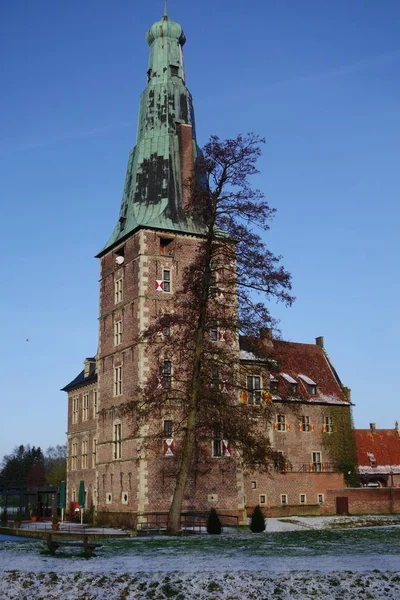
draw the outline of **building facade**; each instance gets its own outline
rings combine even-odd
[[[176,377],[177,365],[172,363],[163,343],[171,334],[168,323],[161,328],[152,347],[140,336],[162,315],[174,314],[183,284],[183,272],[195,259],[204,235],[201,224],[193,218],[186,184],[192,173],[198,152],[192,97],[187,89],[182,48],[186,40],[181,26],[165,15],[146,33],[150,51],[146,88],[141,97],[136,147],[130,152],[119,218],[110,239],[100,253],[100,302],[98,351],[95,359],[86,359],[84,371],[63,389],[68,393],[68,467],[67,496],[70,503],[76,502],[79,483],[83,479],[87,492],[87,505],[107,514],[139,514],[155,511],[167,511],[171,501],[177,469],[176,450],[181,442],[175,435],[174,419],[178,418],[175,409],[161,410],[147,423],[134,423],[135,411],[130,410],[137,400],[138,391],[157,375],[158,387],[167,391]],[[242,515],[257,503],[269,510],[290,506],[322,506],[328,489],[343,488],[343,476],[338,467],[348,449],[339,456],[334,439],[351,437],[350,400],[324,350],[322,337],[313,345],[273,341],[266,329],[260,333],[261,342],[274,358],[274,369],[249,339],[232,340],[232,349],[242,373],[243,389],[236,401],[251,405],[267,400],[271,405],[270,439],[274,448],[280,452],[281,460],[268,475],[244,472],[233,448],[217,429],[210,426],[210,436],[200,442],[196,450],[195,467],[189,477],[183,509],[206,510],[213,506],[222,512]],[[228,342],[216,327],[210,334],[216,345]]]

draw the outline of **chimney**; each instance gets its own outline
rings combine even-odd
[[[260,328],[260,337],[261,347],[265,349],[272,349],[273,347],[272,334],[272,328],[271,328],[263,327],[265,328]]]
[[[370,423],[370,429],[373,434],[377,433],[376,432],[376,423]]]
[[[344,386],[343,388],[343,392],[348,402],[351,403],[351,388]]]
[[[316,338],[316,345],[320,346],[323,350],[324,348],[324,337],[322,336],[320,336]]]
[[[96,362],[95,360],[86,358],[84,362],[84,377],[86,378],[94,374],[96,369]]]

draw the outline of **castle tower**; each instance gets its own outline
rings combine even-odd
[[[110,238],[98,256],[101,264],[100,292],[99,339],[97,361],[98,383],[98,402],[96,487],[97,508],[111,513],[130,512],[168,511],[175,481],[176,466],[171,416],[155,415],[152,427],[164,432],[164,440],[158,441],[152,450],[144,449],[142,444],[149,427],[143,426],[139,434],[132,424],[132,411],[126,410],[127,405],[136,399],[137,393],[160,368],[146,350],[146,344],[138,342],[139,336],[154,320],[157,315],[173,311],[177,293],[182,287],[182,277],[186,267],[193,261],[203,234],[201,226],[189,214],[185,182],[191,176],[198,151],[196,141],[192,98],[187,88],[183,56],[183,46],[186,40],[181,25],[169,19],[165,11],[163,18],[152,26],[146,34],[150,50],[146,88],[141,96],[136,145],[130,154],[119,218]],[[196,475],[190,483],[185,508],[206,510],[218,496],[215,492],[220,485],[219,465],[213,476],[207,473],[208,483],[205,487]],[[238,488],[236,471],[233,462],[227,473],[224,469],[224,485],[227,496],[220,508],[237,509]],[[172,365],[161,357],[160,363],[167,379]]]

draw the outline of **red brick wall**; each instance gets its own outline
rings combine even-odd
[[[400,513],[400,489],[396,488],[382,488],[378,489],[372,488],[347,488],[349,489],[333,490],[327,493],[326,509],[332,513],[336,513],[336,499],[339,497],[347,497],[349,505],[349,514],[387,514]]]

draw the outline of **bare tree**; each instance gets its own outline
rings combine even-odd
[[[194,176],[190,182],[191,216],[204,227],[204,235],[198,242],[194,259],[184,274],[182,289],[177,291],[173,311],[158,315],[145,333],[148,354],[159,367],[141,395],[146,401],[132,403],[129,408],[137,423],[147,423],[146,437],[164,435],[149,425],[156,414],[173,415],[176,459],[176,482],[168,519],[168,533],[173,534],[180,532],[180,515],[189,473],[199,464],[205,464],[200,455],[203,451],[201,440],[210,439],[212,427],[229,445],[229,450],[244,467],[266,470],[274,459],[265,425],[271,421],[271,405],[269,388],[254,390],[254,402],[248,402],[245,373],[246,367],[239,364],[239,334],[251,339],[263,328],[275,326],[266,302],[272,299],[291,305],[291,277],[280,264],[280,259],[267,248],[261,236],[267,232],[275,210],[269,207],[261,190],[251,188],[249,177],[258,173],[256,163],[261,153],[260,145],[264,140],[253,134],[223,141],[214,135],[204,148]],[[267,346],[261,348],[252,343],[251,352],[267,370],[272,368]]]

